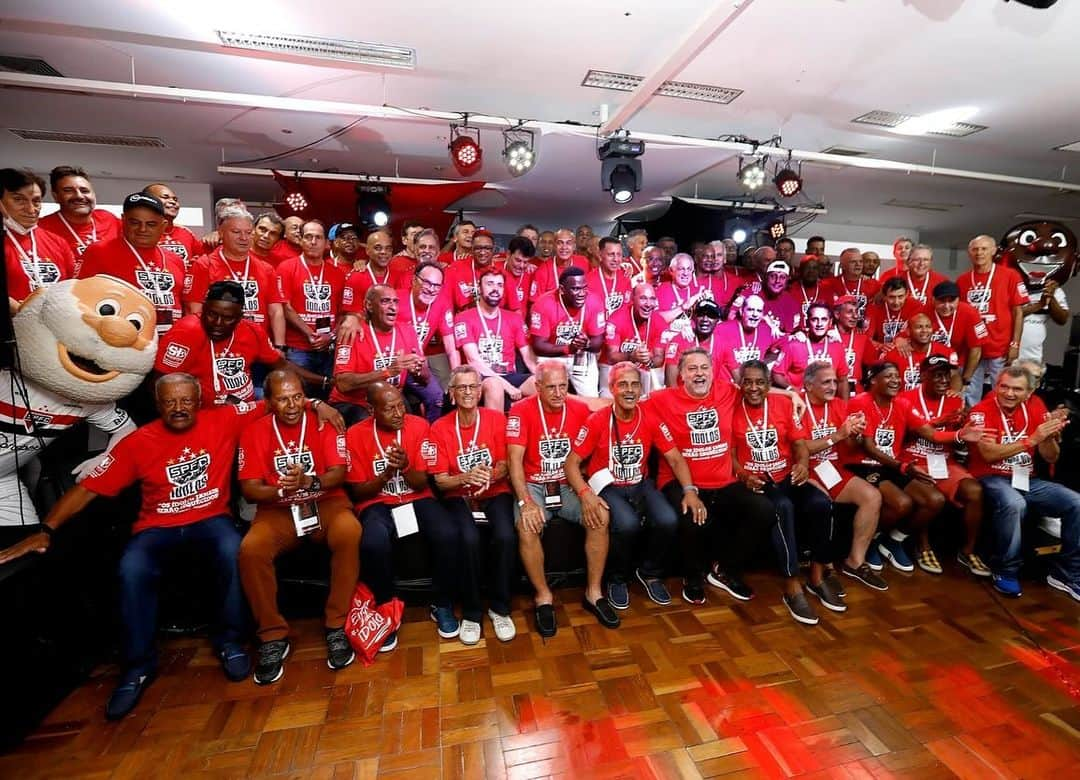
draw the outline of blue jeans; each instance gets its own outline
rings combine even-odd
[[[642,516],[650,529],[646,556],[640,567],[643,576],[647,578],[662,577],[671,547],[675,541],[678,528],[678,519],[672,506],[657,489],[651,480],[645,479],[635,485],[623,486],[609,485],[600,492],[600,497],[608,504],[610,512],[610,543],[607,568],[609,579],[616,582],[625,582],[631,574],[633,550],[637,535],[642,529]]]
[[[793,486],[790,476],[780,483],[767,482],[763,493],[772,503],[776,510],[777,522],[771,530],[771,539],[782,573],[786,577],[798,576],[798,555],[801,547],[810,550],[812,562],[825,564],[831,561],[833,530],[832,501],[825,493],[808,483]],[[796,528],[797,517],[803,527],[797,535]]]
[[[971,383],[963,396],[967,405],[974,406],[982,399],[984,383],[993,386],[999,374],[1005,366],[1006,357],[982,358],[977,365],[972,375]]]
[[[1030,478],[1030,490],[1025,493],[1012,488],[1010,477],[991,475],[979,478],[992,511],[991,530],[993,547],[990,557],[990,567],[994,573],[1016,576],[1022,564],[1021,529],[1022,521],[1029,506],[1041,515],[1061,518],[1061,552],[1050,560],[1050,566],[1058,578],[1065,581],[1080,582],[1080,494],[1057,483],[1035,478]]]
[[[323,376],[333,376],[333,367],[334,353],[331,349],[321,350],[305,350],[289,347],[287,351],[287,359],[294,364],[313,373]],[[327,394],[321,387],[315,388],[308,387],[308,391],[313,395],[325,401]]]
[[[422,384],[409,373],[406,380],[405,392],[420,399],[424,406],[424,414],[429,423],[433,423],[441,417],[443,409],[444,392],[437,379],[434,375],[430,375],[427,384]]]
[[[157,620],[158,588],[163,562],[182,544],[194,545],[211,556],[217,580],[219,603],[216,627],[212,639],[215,651],[220,651],[225,644],[240,642],[247,620],[247,612],[237,565],[241,536],[235,527],[232,518],[226,515],[218,515],[187,525],[169,528],[150,528],[135,534],[129,541],[119,563],[121,614],[124,627],[123,650],[127,671],[139,674],[148,674],[156,668],[155,632]]]

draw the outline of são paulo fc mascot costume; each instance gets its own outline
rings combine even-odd
[[[84,419],[110,436],[108,448],[136,428],[126,412],[116,407],[115,402],[135,390],[153,367],[157,345],[155,310],[149,300],[130,284],[106,275],[69,280],[37,289],[20,304],[12,320],[17,341],[15,370],[0,370],[0,525],[22,525],[38,523],[37,514],[16,472],[65,430]],[[101,455],[79,465],[74,472],[80,480],[100,460]]]

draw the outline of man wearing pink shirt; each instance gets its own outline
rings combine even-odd
[[[784,342],[783,335],[764,318],[765,303],[760,295],[749,295],[745,300],[736,320],[723,323],[716,328],[716,336],[718,343],[718,356],[721,377],[735,381],[736,370],[744,363],[750,360],[771,362]]]
[[[638,366],[642,381],[642,392],[645,397],[654,389],[663,386],[664,343],[662,338],[667,326],[657,310],[656,294],[651,284],[641,283],[634,287],[630,306],[623,307],[610,316],[607,321],[604,345],[599,364],[599,383],[602,397],[610,397],[607,380],[612,366],[625,361],[632,362]]]

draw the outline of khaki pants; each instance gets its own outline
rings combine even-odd
[[[256,621],[258,639],[263,642],[284,639],[288,634],[288,625],[277,605],[277,581],[274,563],[277,556],[298,546],[303,539],[297,536],[289,507],[274,505],[260,505],[251,527],[241,543],[238,558],[241,581]],[[318,502],[321,528],[307,538],[328,545],[331,553],[330,589],[325,608],[325,627],[331,629],[343,627],[359,575],[359,547],[361,528],[346,497],[324,498]]]

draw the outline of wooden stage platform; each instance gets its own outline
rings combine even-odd
[[[131,716],[117,725],[104,722],[103,707],[117,670],[105,667],[60,705],[30,739],[0,761],[0,778],[166,778],[170,777],[447,778],[941,777],[1064,778],[1080,776],[1080,605],[1040,583],[1027,582],[1023,599],[1002,605],[985,585],[949,567],[944,577],[886,572],[892,589],[881,595],[845,579],[850,610],[841,616],[824,611],[818,627],[795,625],[780,602],[777,579],[766,575],[748,576],[758,595],[744,605],[711,588],[709,605],[692,609],[680,600],[667,609],[651,604],[636,587],[619,631],[604,630],[579,606],[580,590],[560,591],[559,635],[545,644],[531,626],[531,601],[514,604],[519,636],[506,646],[495,640],[486,621],[484,641],[472,648],[439,639],[424,610],[409,609],[399,648],[366,670],[358,663],[336,674],[327,669],[319,621],[294,624],[293,651],[281,683],[265,687],[225,681],[205,639],[169,640],[163,649],[163,673]]]

